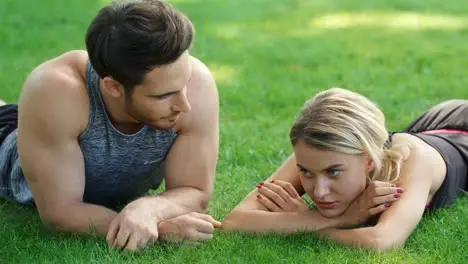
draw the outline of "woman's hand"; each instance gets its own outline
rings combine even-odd
[[[399,200],[402,193],[403,193],[403,189],[398,187],[391,183],[378,181],[371,181],[364,191],[354,200],[341,217],[345,226],[356,226],[363,223],[368,220],[369,217],[377,215],[387,210],[393,202]]]
[[[258,191],[257,200],[266,207],[269,211],[278,212],[299,212],[308,211],[309,209],[305,202],[302,199],[293,186],[289,182],[277,180],[273,180],[273,181],[265,183],[260,183],[257,187]]]

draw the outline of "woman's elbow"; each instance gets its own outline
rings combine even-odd
[[[406,240],[407,239],[402,239],[395,236],[395,234],[378,232],[380,231],[379,230],[375,230],[371,239],[370,243],[369,243],[372,250],[379,252],[383,252],[395,250],[400,249],[404,244]]]
[[[374,243],[373,250],[379,252],[384,252],[388,251],[397,250],[403,247],[404,243],[405,242],[401,242],[394,239],[386,238],[383,238],[379,239]]]

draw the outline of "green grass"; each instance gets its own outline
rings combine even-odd
[[[291,152],[287,136],[289,127],[304,101],[322,89],[339,86],[360,92],[376,101],[386,114],[389,130],[399,130],[428,107],[448,98],[468,98],[468,6],[464,0],[441,1],[437,0],[350,1],[342,0],[249,0],[226,1],[216,0],[173,0],[174,5],[190,16],[197,30],[196,41],[192,53],[208,65],[217,79],[221,103],[221,142],[214,196],[208,212],[221,220],[258,183],[270,175]],[[425,217],[402,250],[380,254],[345,247],[318,240],[312,235],[254,237],[247,235],[217,233],[213,240],[198,247],[178,245],[160,245],[136,255],[124,254],[108,249],[103,240],[54,233],[43,228],[34,210],[0,201],[0,263],[295,263],[467,263],[468,237],[468,198],[462,198],[451,208]],[[0,5],[0,97],[11,102],[17,101],[24,78],[39,63],[68,50],[84,48],[84,35],[88,23],[105,1],[91,0],[70,1],[54,0],[35,1],[19,0],[1,0]]]

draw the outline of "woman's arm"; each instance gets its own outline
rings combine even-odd
[[[399,201],[393,203],[390,208],[381,215],[377,224],[373,227],[349,230],[329,229],[320,230],[319,235],[329,238],[339,243],[378,250],[379,251],[402,247],[407,239],[416,227],[422,217],[433,180],[438,175],[445,175],[446,171],[445,163],[439,153],[434,149],[424,144],[417,139],[408,135],[398,135],[411,143],[410,147],[411,151],[409,157],[402,165],[400,180],[400,186],[406,191],[402,195]]]
[[[369,217],[379,214],[388,209],[385,205],[387,200],[381,200],[381,203],[377,204],[369,202],[379,193],[379,196],[387,196],[397,192],[397,187],[391,188],[392,184],[383,182],[371,182],[363,193],[352,204],[345,213],[338,217],[332,218],[326,218],[317,211],[308,209],[301,197],[304,192],[301,185],[299,173],[296,167],[294,156],[291,156],[267,182],[258,186],[256,190],[251,192],[228,216],[223,223],[224,230],[251,232],[258,233],[269,233],[273,232],[285,234],[301,232],[311,232],[333,227],[346,227],[355,226],[367,221]]]
[[[230,231],[242,231],[260,233],[267,233],[271,232],[282,233],[294,233],[302,231],[313,231],[325,228],[335,227],[339,226],[338,219],[331,219],[323,217],[316,210],[309,210],[305,212],[270,212],[268,208],[257,201],[257,191],[255,189],[231,212],[223,222],[222,229]],[[296,161],[293,154],[282,165],[266,182],[277,180],[288,182],[291,184],[300,196],[304,193],[296,166]]]
[[[326,218],[322,216],[316,211],[312,210],[305,212],[270,212],[259,210],[232,211],[227,219],[222,222],[222,229],[229,231],[237,231],[261,234],[275,233],[290,234],[301,232],[310,232],[332,227],[336,227],[340,225],[338,218]]]

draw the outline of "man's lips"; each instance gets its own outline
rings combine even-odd
[[[180,113],[176,113],[169,116],[163,118],[165,119],[173,120],[179,117]]]

